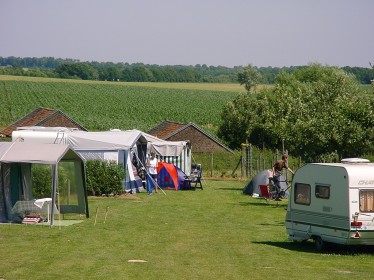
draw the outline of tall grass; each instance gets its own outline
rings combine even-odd
[[[188,191],[167,191],[166,196],[162,194],[149,196],[145,192],[124,198],[88,198],[91,217],[78,224],[67,227],[6,224],[0,225],[0,278],[9,279],[269,279],[371,279],[374,259],[372,247],[366,248],[333,248],[323,253],[316,253],[312,241],[304,244],[290,242],[287,238],[284,221],[286,201],[282,201],[278,206],[274,203],[267,204],[262,200],[242,195],[243,183],[238,181],[203,180],[204,190]],[[128,262],[132,260],[142,260],[147,262]],[[95,226],[95,213],[97,208],[98,212]]]

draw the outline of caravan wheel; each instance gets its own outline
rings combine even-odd
[[[318,251],[322,251],[325,247],[325,243],[320,236],[315,236],[314,239],[316,248]]]

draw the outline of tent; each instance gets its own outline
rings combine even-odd
[[[79,131],[60,127],[22,127],[12,133],[12,141],[20,141],[32,143],[68,144],[79,156],[85,160],[95,159],[98,160],[112,160],[123,165],[126,172],[126,177],[123,182],[124,189],[127,191],[135,191],[142,188],[142,180],[138,175],[132,161],[135,153],[146,154],[147,146],[147,141],[140,131],[137,130],[92,132]]]
[[[252,179],[244,188],[243,191],[244,194],[255,196],[261,196],[261,191],[260,193],[259,185],[268,185],[269,183],[269,176],[272,176],[272,170],[263,170],[263,171],[259,173],[254,177]],[[287,187],[286,181],[283,175],[280,179],[281,180],[280,184],[281,188],[281,190],[286,191]]]
[[[50,167],[51,181],[50,198],[44,198],[44,200],[39,200],[39,207],[43,205],[43,201],[50,201],[54,207],[50,207],[49,219],[50,225],[54,225],[54,214],[56,214],[56,204],[61,214],[70,213],[86,214],[86,217],[89,217],[85,180],[83,160],[67,145],[58,145],[37,143],[7,142],[0,142],[0,222],[12,221],[15,217],[13,211],[16,204],[33,205],[38,206],[33,196],[33,169],[37,164]]]
[[[147,149],[147,153],[155,152],[159,160],[160,161],[173,164],[180,168],[185,174],[190,174],[191,170],[191,156],[192,158],[191,149],[191,144],[187,141],[166,141],[146,133],[142,132],[142,135],[146,138],[148,142]]]
[[[148,143],[141,131],[137,130],[117,131],[90,132],[76,131],[68,133],[68,143],[78,154],[86,160],[90,159],[109,160],[113,160],[120,164],[123,164],[124,168],[126,171],[126,177],[123,183],[125,190],[131,192],[136,192],[141,191],[143,187],[142,182],[142,178],[140,178],[133,160],[141,155],[146,154],[147,144]]]
[[[68,144],[85,160],[93,159],[104,160],[113,160],[120,164],[123,164],[126,171],[126,177],[123,183],[124,189],[129,192],[137,192],[143,189],[142,181],[145,177],[141,178],[140,172],[146,161],[151,151],[155,151],[160,162],[161,161],[173,163],[179,167],[187,174],[189,174],[191,159],[191,149],[187,141],[165,141],[135,129],[122,131],[123,130],[114,129],[110,131],[96,132],[91,132],[79,131],[72,129],[60,127],[21,127],[12,133],[12,140],[16,141],[46,143],[61,144]]]
[[[183,185],[186,175],[182,170],[173,164],[163,162],[159,162],[157,170],[157,181],[159,186],[163,189],[176,190],[180,190],[183,186]]]

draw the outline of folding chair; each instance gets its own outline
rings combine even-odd
[[[192,164],[191,172],[189,178],[191,182],[192,183],[194,184],[193,189],[194,187],[194,191],[199,183],[201,189],[203,190],[203,187],[201,182],[202,172],[202,168],[201,164]]]
[[[265,199],[268,204],[270,202],[268,201],[275,199],[276,193],[275,193],[271,191],[270,192],[270,188],[269,185],[259,185],[260,193],[261,191],[261,196]]]
[[[191,183],[192,181],[190,177],[189,176],[185,176],[184,179],[181,189],[182,190],[191,190],[192,188]]]

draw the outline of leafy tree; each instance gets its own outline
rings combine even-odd
[[[147,68],[145,66],[141,65],[141,66],[134,67],[133,72],[133,76],[135,80],[135,81],[144,82],[149,82],[154,80],[152,72]]]
[[[60,77],[65,78],[76,78],[84,80],[95,80],[98,78],[98,74],[96,69],[91,65],[87,63],[64,63],[55,70],[55,71]]]
[[[230,147],[236,148],[248,139],[251,143],[260,146],[264,144],[270,147],[279,146],[284,141],[288,150],[295,155],[302,156],[307,160],[324,160],[326,155],[355,156],[373,152],[374,134],[374,115],[372,109],[373,105],[371,99],[363,97],[360,93],[357,81],[354,77],[335,67],[323,67],[317,64],[314,64],[301,68],[292,73],[283,72],[278,75],[275,86],[271,93],[263,90],[253,97],[240,95],[233,101],[228,103],[222,113],[222,123],[217,134],[229,143]]]
[[[122,78],[122,74],[119,68],[111,66],[111,67],[104,68],[100,68],[98,72],[98,75],[100,80],[115,81]]]
[[[238,73],[238,82],[241,84],[239,85],[244,85],[244,88],[249,92],[256,87],[259,83],[261,79],[261,75],[253,66],[249,64],[248,66],[243,69],[244,70]]]

